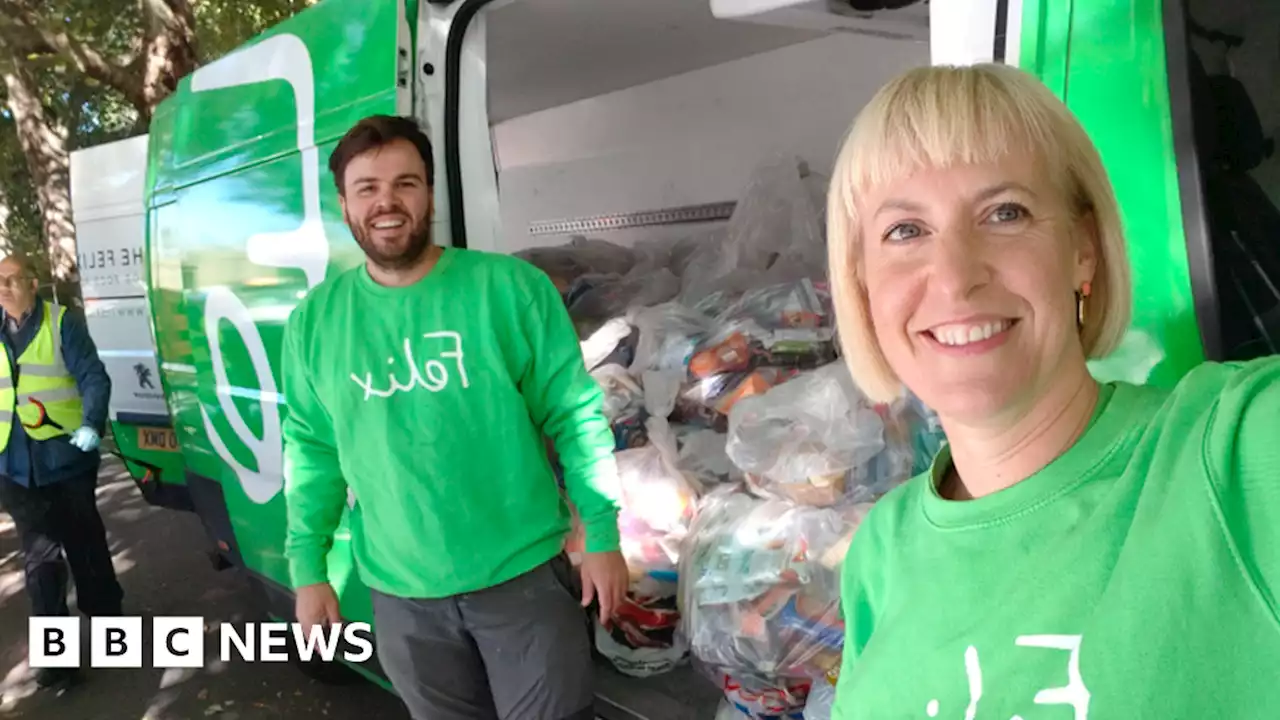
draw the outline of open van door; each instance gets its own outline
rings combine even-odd
[[[159,107],[151,125],[147,200],[148,286],[161,370],[185,464],[190,499],[225,560],[248,571],[275,616],[292,618],[293,600],[283,546],[285,529],[281,429],[285,408],[277,372],[283,328],[297,301],[332,273],[361,262],[364,257],[345,226],[326,159],[337,141],[358,119],[371,114],[411,114],[423,99],[414,95],[418,4],[414,1],[328,0],[268,30],[244,46],[184,78],[174,94]],[[369,618],[369,595],[354,573],[345,521],[328,561],[345,617]]]

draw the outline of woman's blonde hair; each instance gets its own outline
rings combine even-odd
[[[887,361],[876,338],[861,270],[860,227],[856,200],[869,189],[901,178],[920,168],[993,162],[1011,149],[1027,148],[1039,154],[1044,169],[1056,180],[1075,213],[1093,216],[1099,241],[1097,270],[1092,282],[1080,338],[1087,358],[1103,357],[1116,349],[1130,322],[1131,281],[1122,223],[1112,187],[1094,144],[1068,108],[1035,77],[1013,67],[989,64],[959,67],[933,66],[911,69],[882,88],[859,114],[843,143],[832,174],[827,205],[829,272],[843,354],[857,385],[873,402],[890,402],[901,394],[902,384]]]

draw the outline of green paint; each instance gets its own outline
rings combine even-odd
[[[1133,321],[1124,343],[1111,357],[1090,363],[1097,377],[1170,385],[1204,359],[1192,294],[1173,140],[1160,0],[1029,0],[1024,6],[1023,66],[1040,76],[1074,111],[1098,147],[1117,194],[1125,227],[1133,276]]]
[[[1020,50],[1020,66],[1035,75],[1060,97],[1064,96],[1067,79],[1067,66],[1069,29],[1071,25],[1071,7],[1078,0],[1023,0],[1022,43]]]

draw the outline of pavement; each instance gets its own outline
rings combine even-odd
[[[162,670],[149,668],[149,635],[141,669],[84,669],[81,682],[61,694],[36,688],[27,664],[27,624],[29,605],[24,589],[20,545],[9,515],[0,512],[0,717],[28,720],[255,720],[309,718],[341,720],[372,717],[381,720],[407,720],[409,716],[396,695],[366,680],[343,686],[326,686],[308,678],[290,663],[217,662],[217,642],[206,640],[206,651],[216,657],[202,669]],[[118,576],[125,590],[125,615],[142,615],[145,627],[153,616],[201,616],[210,624],[254,620],[246,583],[234,569],[215,571],[204,553],[209,543],[195,514],[155,508],[146,503],[121,465],[113,459],[105,460],[97,494]],[[81,657],[88,659],[87,643]]]

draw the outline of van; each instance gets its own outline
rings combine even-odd
[[[1170,384],[1203,360],[1241,359],[1275,353],[1280,345],[1280,168],[1271,135],[1280,127],[1280,104],[1272,91],[1280,74],[1263,29],[1280,25],[1280,4],[1259,0],[1223,5],[1203,0],[325,0],[187,76],[154,115],[145,144],[145,294],[168,420],[153,426],[120,415],[124,453],[151,427],[170,426],[181,469],[139,481],[153,498],[176,493],[201,517],[224,562],[245,571],[272,616],[291,619],[294,604],[285,561],[281,423],[288,411],[277,374],[283,325],[298,301],[327,278],[364,261],[343,220],[326,161],[338,138],[359,119],[379,112],[414,116],[428,129],[437,152],[435,239],[442,245],[505,253],[561,244],[578,234],[626,245],[713,230],[729,221],[753,168],[771,154],[798,157],[819,186],[855,113],[886,80],[907,68],[930,63],[1004,62],[1029,70],[1069,104],[1099,146],[1122,207],[1134,269],[1133,323],[1118,353],[1091,366],[1099,378]],[[711,718],[722,691],[687,666],[645,679],[602,671],[598,712],[603,718]],[[327,559],[345,619],[372,622],[369,594],[357,575],[345,519]],[[355,669],[388,687],[375,661]]]
[[[108,407],[109,451],[120,458],[149,504],[176,510],[193,510],[185,485],[181,454],[164,394],[147,295],[145,252],[145,205],[148,138],[144,135],[71,152],[69,167],[80,285],[87,327],[111,381],[112,391]]]

